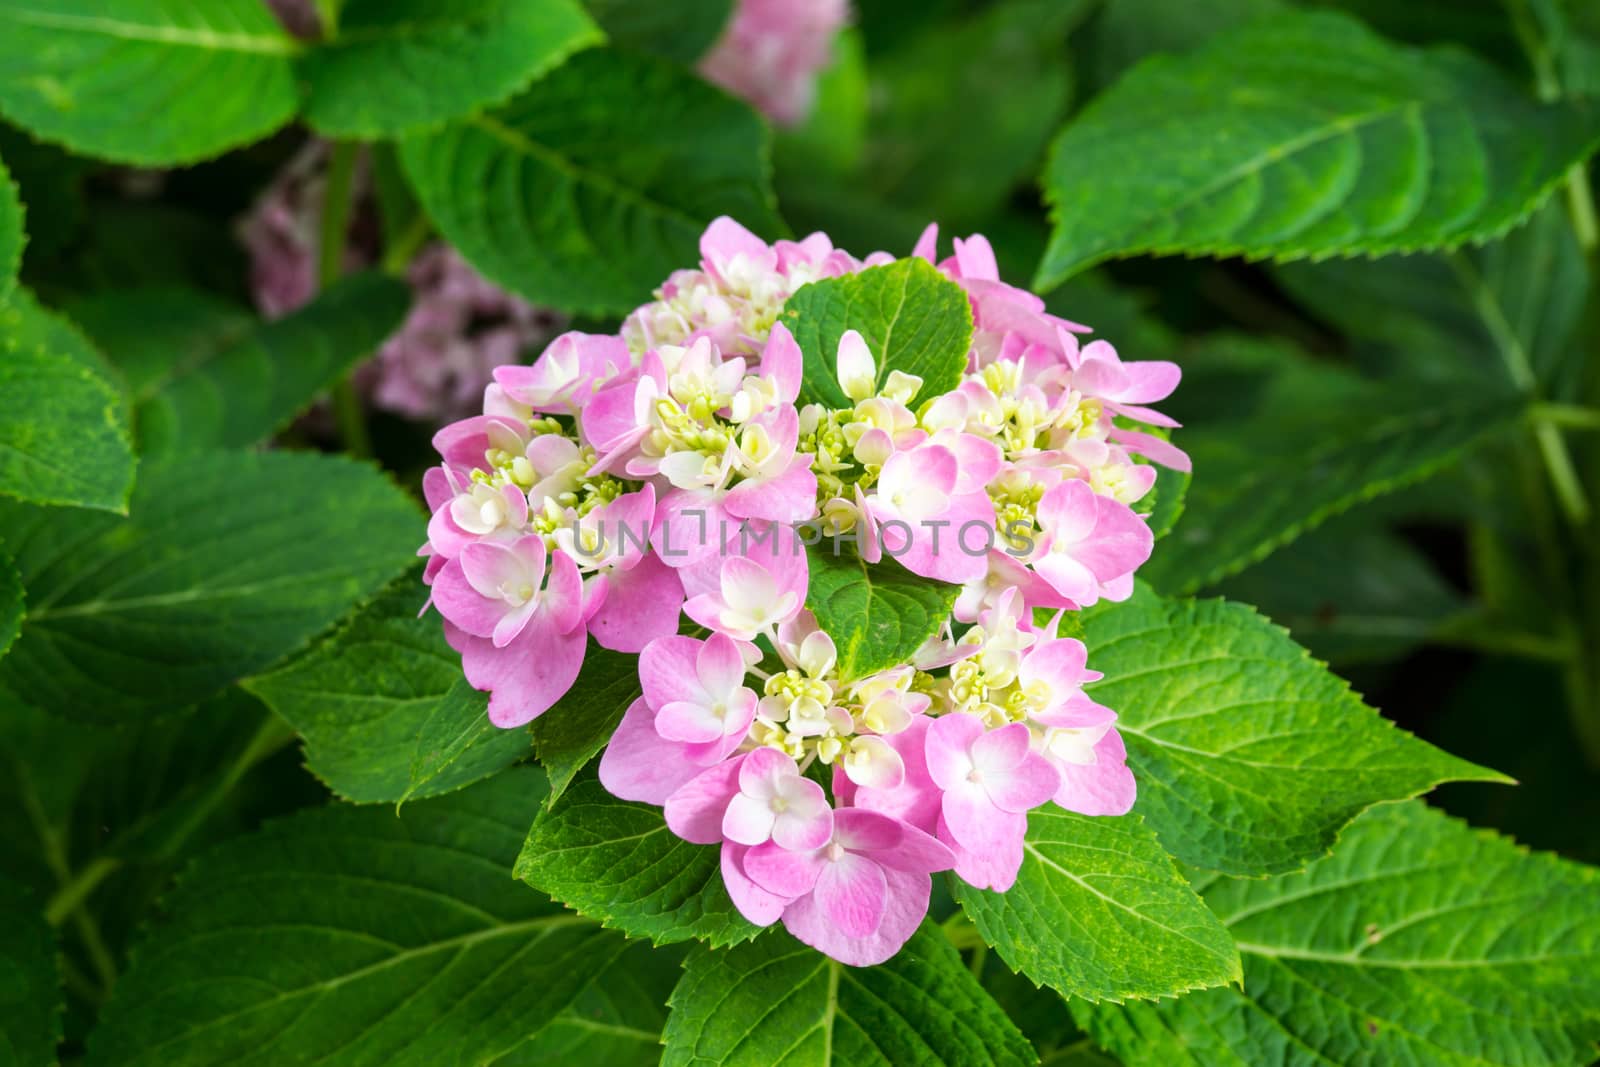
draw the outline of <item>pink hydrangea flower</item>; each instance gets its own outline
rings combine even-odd
[[[705,77],[746,100],[776,122],[788,125],[803,121],[813,105],[817,75],[829,63],[833,38],[849,18],[848,0],[739,0],[730,25],[699,66]]]

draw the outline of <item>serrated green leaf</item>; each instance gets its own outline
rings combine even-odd
[[[1166,592],[1187,593],[1202,589],[1260,560],[1294,538],[1359,503],[1430,477],[1494,435],[1516,424],[1525,404],[1498,382],[1478,380],[1429,389],[1363,381],[1334,367],[1322,367],[1276,345],[1228,340],[1228,346],[1274,355],[1268,371],[1244,384],[1224,377],[1218,383],[1242,402],[1242,394],[1252,389],[1265,393],[1239,418],[1218,417],[1180,432],[1179,442],[1194,460],[1194,475],[1186,497],[1183,520],[1157,550],[1140,576]]]
[[[374,469],[344,459],[306,453],[216,453],[145,466],[125,520],[74,511],[39,510],[0,501],[0,535],[12,552],[32,600],[22,633],[0,666],[0,696],[82,719],[109,723],[180,708],[210,696],[241,677],[264,670],[297,649],[412,563],[420,518],[416,506]]]
[[[499,730],[487,722],[486,695],[471,688],[462,675],[459,656],[446,642],[437,616],[417,616],[427,592],[414,571],[400,578],[354,615],[346,625],[301,656],[273,672],[247,680],[244,687],[261,698],[304,738],[308,768],[337,794],[356,803],[394,802],[446,792],[497,772],[530,754],[526,730]]]
[[[636,306],[675,269],[696,262],[699,236],[712,217],[727,213],[759,232],[778,229],[768,184],[767,135],[759,119],[747,108],[666,61],[600,49],[578,54],[503,108],[403,142],[402,160],[420,201],[443,235],[487,277],[541,305],[576,313],[622,313]]]
[[[104,0],[0,0],[0,113],[41,137],[90,156],[149,166],[195,162],[264,137],[292,119],[298,103],[290,57],[299,49],[264,4],[224,0],[121,0],[109,9]]]
[[[121,394],[105,376],[101,360],[64,320],[40,307],[26,291],[18,289],[0,303],[0,494],[33,503],[90,508],[121,513],[126,511],[135,467]]]
[[[1258,1063],[1289,1065],[1371,1064],[1585,1065],[1592,1061],[1600,1031],[1600,872],[1550,855],[1529,854],[1506,839],[1472,829],[1417,802],[1373,808],[1349,826],[1332,855],[1299,873],[1262,881],[1219,878],[1204,884],[1205,897],[1237,939],[1245,964],[1244,989],[1209,990],[1169,1004],[1124,1006],[1072,1004],[1073,1012],[1097,1040],[1134,1067]]]
[[[0,657],[4,656],[19,633],[25,609],[25,591],[13,560],[0,545]]]
[[[1139,816],[1086,817],[1047,804],[1029,813],[1024,858],[1016,883],[1004,893],[978,889],[952,878],[954,894],[985,940],[1011,968],[1065,995],[1093,1001],[1167,997],[1240,980],[1240,962],[1230,936],[1186,882],[1155,835]]]
[[[716,946],[733,944],[753,937],[760,930],[737,912],[722,882],[718,847],[691,844],[669,832],[660,808],[615,799],[590,774],[573,783],[556,803],[540,813],[529,830],[515,869],[516,876],[603,925],[662,944],[697,938]]]
[[[578,677],[567,693],[531,725],[535,755],[550,780],[550,805],[560,799],[577,774],[602,752],[628,707],[643,694],[638,675],[638,656],[605,650],[591,642]]]
[[[0,159],[0,299],[7,297],[15,283],[21,260],[22,251],[25,241],[23,207],[18,195],[18,188],[4,164]]]
[[[526,821],[541,799],[540,775],[532,769],[509,773],[469,791],[408,806],[399,816],[389,809],[332,807],[299,814],[224,845],[192,866],[166,901],[169,920],[136,951],[90,1041],[90,1064],[223,1065],[255,1056],[290,1063],[334,1058],[342,1064],[486,1063],[520,1045],[563,1011],[626,943],[505,877]]]
[[[1038,1060],[1031,1045],[978,983],[938,926],[926,920],[896,956],[878,967],[848,967],[778,931],[727,951],[695,947],[684,966],[684,976],[672,996],[662,1061],[663,1067],[803,1065],[945,1065],[1032,1064]]]
[[[1290,258],[1414,251],[1488,240],[1528,215],[1567,172],[1600,142],[1600,113],[1578,103],[1534,104],[1483,63],[1458,55],[1444,59],[1388,44],[1349,18],[1317,12],[1251,22],[1183,58],[1145,61],[1070,123],[1058,141],[1044,182],[1056,228],[1036,281],[1046,289],[1077,270],[1106,258],[1152,252]]]
[[[44,918],[44,903],[22,886],[0,878],[0,1002],[6,1009],[0,1013],[0,1062],[10,1067],[53,1067],[58,1062],[56,1048],[62,1037],[62,1001],[55,934]]]
[[[306,307],[278,321],[262,324],[232,345],[194,364],[173,367],[163,384],[136,412],[143,455],[155,456],[220,447],[242,447],[256,444],[284,426],[357,362],[370,355],[400,323],[410,302],[409,289],[397,279],[373,273],[343,278]]]
[[[620,47],[641,51],[686,64],[691,64],[706,53],[728,23],[734,6],[732,0],[680,0],[670,5],[661,4],[658,0],[584,0],[585,6],[613,43]]]
[[[297,70],[307,86],[304,120],[325,137],[366,139],[391,138],[436,126],[487,106],[500,104],[577,50],[603,41],[603,35],[575,0],[456,0],[445,6],[434,0],[349,0],[340,7],[338,35],[303,54]]]
[[[815,614],[819,625],[835,642],[840,677],[846,680],[858,679],[904,663],[948,620],[959,588],[914,576],[890,558],[870,567],[853,553],[836,555],[837,544],[825,541],[808,553],[810,581],[806,605]]]
[[[1136,806],[1173,856],[1190,865],[1250,876],[1290,871],[1327,852],[1344,825],[1371,804],[1413,797],[1448,780],[1503,782],[1510,780],[1425,744],[1386,721],[1278,628],[1246,606],[1219,600],[1166,600],[1141,587],[1128,603],[1095,608],[1085,616],[1090,663],[1107,677],[1091,689],[1094,699],[1116,710],[1139,792]]]
[[[893,263],[811,283],[798,290],[787,302],[780,318],[791,331],[803,352],[801,403],[817,401],[832,407],[847,407],[851,404],[837,378],[837,345],[841,336],[851,328],[862,334],[874,360],[879,387],[895,369],[924,379],[918,398],[933,397],[954,389],[965,372],[973,327],[971,306],[962,288],[925,261],[911,256]]]

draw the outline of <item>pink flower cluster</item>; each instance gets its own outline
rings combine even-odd
[[[1048,802],[1091,816],[1127,812],[1136,792],[1112,712],[1086,696],[1088,649],[1057,631],[1063,612],[1127,596],[1154,538],[1133,505],[1151,489],[1155,462],[1187,469],[1187,457],[1145,426],[1176,425],[1151,407],[1178,385],[1174,364],[1123,361],[1106,341],[1079,342],[1085,328],[1050,315],[1036,296],[1000,282],[989,243],[975,235],[936,266],[968,293],[976,326],[965,375],[951,392],[923,397],[920,378],[887,369],[858,332],[845,331],[832,360],[845,405],[799,404],[805,357],[777,315],[801,284],[893,261],[881,253],[857,261],[821,235],[769,245],[726,218],[703,234],[699,269],[678,272],[612,336],[564,334],[530,367],[499,367],[479,415],[443,429],[434,441],[444,461],[424,482],[431,511],[426,579],[472,685],[491,691],[490,718],[502,727],[528,723],[571,687],[589,644],[638,654],[641,688],[600,760],[600,781],[618,798],[663,805],[668,826],[687,841],[721,846],[723,880],[740,912],[757,924],[783,923],[798,938],[849,964],[876,964],[895,953],[926,914],[933,872],[949,870],[972,885],[1004,891],[1020,870],[1028,810]],[[906,661],[866,675],[842,669],[837,645],[806,608],[810,552],[839,551],[846,540],[866,563],[961,587],[951,617]],[[931,226],[913,253],[933,261],[937,233]],[[704,636],[678,633],[685,614]]]
[[[561,316],[535,307],[487,282],[451,247],[436,241],[424,247],[407,268],[414,301],[404,323],[356,373],[356,385],[375,407],[408,417],[433,420],[458,417],[477,409],[495,367],[512,362],[556,333]],[[260,313],[272,320],[302,308],[315,294],[328,150],[324,143],[314,141],[288,164],[259,199],[239,230],[250,261],[252,295]],[[371,268],[379,259],[371,199],[362,170],[355,224],[344,252],[344,270]]]
[[[791,126],[804,120],[813,105],[818,73],[830,62],[833,39],[850,15],[848,0],[738,0],[736,11],[722,36],[700,63],[700,72],[708,79],[749,102],[775,122]]]

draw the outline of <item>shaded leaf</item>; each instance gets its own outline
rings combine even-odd
[[[0,159],[0,299],[7,297],[15,283],[21,260],[22,251],[25,241],[23,207],[18,195],[18,186]]]
[[[570,1006],[530,1041],[494,1063],[494,1067],[547,1067],[551,1064],[589,1063],[613,1067],[657,1067],[661,1060],[661,1033],[667,1018],[667,1000],[681,975],[682,949],[658,948],[644,942],[635,942],[595,976]]]
[[[535,754],[550,782],[549,805],[559,800],[576,775],[603,750],[627,709],[641,694],[637,656],[605,650],[590,642],[581,670],[572,687],[553,707],[534,720],[531,727]]]
[[[0,1012],[0,1061],[11,1067],[52,1067],[58,1062],[56,1048],[62,1036],[62,1001],[55,934],[45,920],[43,902],[22,886],[0,878],[0,1004],[6,1009]]]
[[[837,542],[826,541],[808,554],[810,577],[806,606],[815,614],[819,625],[836,643],[839,677],[852,681],[904,663],[946,623],[960,587],[916,577],[890,558],[870,567],[854,554],[836,555]]]
[[[620,47],[641,51],[689,65],[707,52],[729,22],[734,5],[732,0],[680,0],[668,6],[654,0],[584,0],[584,5],[612,42]]]
[[[19,633],[25,610],[25,592],[14,562],[0,544],[0,657],[4,656]]]

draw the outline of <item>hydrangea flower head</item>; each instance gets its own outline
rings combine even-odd
[[[548,709],[573,681],[588,642],[639,654],[640,691],[600,757],[599,781],[618,798],[662,806],[668,828],[687,841],[721,848],[721,873],[737,909],[754,924],[782,924],[798,938],[851,965],[878,963],[897,952],[927,912],[932,873],[948,870],[973,886],[1004,891],[1018,878],[1029,811],[1049,803],[1091,816],[1126,813],[1137,792],[1112,710],[1091,698],[1090,648],[1058,632],[1064,612],[1128,595],[1155,538],[1135,505],[1151,490],[1157,462],[1186,468],[1188,459],[1156,432],[1173,424],[1152,407],[1177,386],[1178,368],[1162,361],[1130,361],[1000,278],[984,238],[961,239],[937,268],[968,295],[976,325],[963,376],[947,393],[924,398],[921,378],[885,366],[862,333],[845,329],[831,357],[844,403],[800,403],[805,355],[777,314],[800,285],[891,261],[882,252],[857,260],[820,235],[770,245],[726,218],[705,231],[699,268],[679,272],[612,337],[564,334],[530,367],[500,367],[479,414],[443,429],[435,440],[442,461],[426,482],[434,515],[425,554],[434,598],[474,685],[490,690],[495,722],[522,723]],[[808,608],[813,552],[837,550],[848,533],[863,567],[900,567],[924,581],[955,586],[954,610],[905,661],[858,671]],[[937,234],[930,227],[914,253],[935,260]]]

